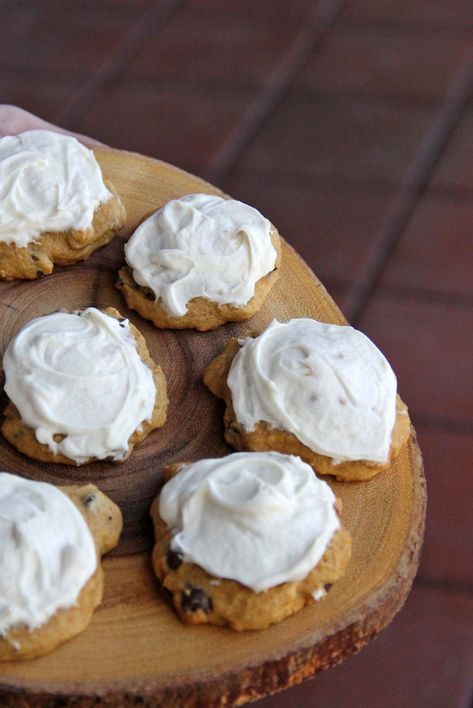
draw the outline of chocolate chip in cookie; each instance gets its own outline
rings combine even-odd
[[[203,589],[196,587],[188,586],[182,591],[181,598],[182,609],[186,612],[193,612],[201,610],[207,614],[212,611],[212,599],[207,595]]]
[[[183,561],[183,556],[182,552],[172,549],[170,546],[166,555],[166,561],[168,566],[170,570],[175,570],[180,567]]]

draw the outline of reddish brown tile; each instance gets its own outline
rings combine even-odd
[[[66,105],[83,84],[81,78],[63,78],[48,74],[38,73],[34,71],[3,69],[0,78],[0,91],[2,103],[17,105],[38,115],[44,119],[53,122]]]
[[[390,287],[416,289],[437,293],[441,295],[473,298],[473,249],[471,245],[471,235],[473,228],[473,199],[469,202],[438,195],[431,192],[420,203],[388,264],[382,279],[382,284]]]
[[[17,3],[15,9],[2,24],[2,41],[0,47],[0,62],[11,67],[53,71],[58,75],[67,76],[70,72],[83,75],[99,67],[106,57],[117,47],[132,25],[146,10],[146,3],[101,2],[71,3],[36,0],[36,2]]]
[[[388,25],[397,24],[413,24],[426,26],[433,25],[461,31],[466,33],[473,25],[473,12],[470,0],[453,0],[447,3],[443,0],[418,0],[414,2],[407,0],[362,0],[354,0],[347,5],[344,15],[345,22],[374,22]]]
[[[280,59],[281,55],[307,21],[310,3],[297,3],[300,12],[294,12],[295,5],[276,6],[271,2],[246,3],[192,2],[187,4],[178,12],[160,35],[150,41],[130,67],[130,76],[162,79],[195,82],[227,82],[237,85],[262,85]]]
[[[473,660],[473,598],[419,589],[413,589],[404,608],[392,624],[380,636],[357,655],[335,668],[317,675],[314,679],[290,690],[257,703],[258,708],[312,708],[317,705],[333,708],[436,708],[467,708],[471,696]]]
[[[224,190],[241,200],[252,204],[267,216],[322,280],[351,283],[367,255],[370,245],[386,214],[392,194],[388,192],[371,192],[356,188],[334,189],[318,180],[277,178],[263,172],[247,172],[238,169],[223,185]]]
[[[392,97],[429,99],[438,100],[443,97],[452,78],[472,45],[468,37],[461,38],[434,31],[426,34],[409,32],[402,29],[367,26],[354,28],[337,25],[314,55],[295,85],[302,89],[358,93]]]
[[[249,23],[264,23],[268,27],[277,29],[284,25],[289,26],[295,26],[305,19],[314,8],[321,4],[319,0],[298,0],[292,3],[289,10],[287,0],[259,0],[255,2],[251,0],[239,0],[235,2],[231,0],[188,0],[188,6],[192,9],[201,12],[217,13],[228,21],[237,21],[242,18]]]
[[[192,172],[202,173],[209,164],[212,158],[246,106],[252,94],[247,91],[201,90],[176,85],[171,87],[152,83],[136,85],[131,79],[105,91],[95,105],[75,128],[80,132],[90,135],[110,145],[144,153],[178,165]]]
[[[431,185],[435,187],[451,189],[463,191],[473,191],[473,105],[464,115],[457,129],[451,139],[436,171]]]
[[[473,410],[471,356],[471,333],[473,329],[473,308],[426,302],[400,297],[391,297],[380,291],[369,305],[361,321],[360,328],[373,339],[390,361],[398,377],[400,393],[415,415],[433,418],[448,418],[461,421],[471,420]]]
[[[264,128],[240,159],[240,167],[247,169],[260,169],[283,173],[291,172],[331,180],[345,180],[356,183],[395,184],[401,179],[414,156],[419,144],[433,117],[432,109],[425,107],[403,107],[394,103],[336,95],[315,94],[310,96],[291,93],[270,118]]]
[[[471,561],[471,551],[473,535],[473,518],[471,512],[471,467],[473,460],[473,435],[450,432],[418,425],[417,429],[419,442],[422,450],[427,481],[428,497],[428,506],[426,532],[419,573],[423,578],[431,580],[447,580],[458,584],[465,583],[473,584],[473,565]]]

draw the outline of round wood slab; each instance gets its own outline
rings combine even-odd
[[[121,506],[124,514],[124,531],[119,547],[105,559],[105,596],[86,632],[46,656],[32,661],[0,664],[0,705],[66,705],[95,705],[101,702],[115,706],[137,703],[170,707],[238,705],[295,684],[353,654],[388,624],[405,600],[417,568],[423,532],[426,494],[421,459],[414,433],[391,469],[367,483],[329,483],[343,502],[343,520],[353,536],[353,554],[346,576],[334,586],[325,600],[262,632],[237,633],[224,628],[184,626],[161,596],[151,568],[149,553],[153,539],[147,511],[161,484],[161,468],[164,463],[223,455],[230,451],[223,440],[223,405],[206,390],[201,377],[204,367],[220,351],[228,338],[249,328],[263,327],[273,319],[307,316],[343,324],[342,314],[310,269],[288,245],[284,244],[281,276],[260,313],[249,323],[227,325],[213,332],[161,331],[129,310],[114,285],[117,271],[123,259],[123,243],[142,218],[170,199],[192,192],[219,193],[210,185],[165,163],[129,153],[105,149],[95,151],[105,175],[113,181],[127,206],[128,220],[123,235],[82,264],[57,270],[53,275],[34,282],[0,283],[0,353],[16,333],[30,318],[62,309],[114,306],[130,318],[145,336],[152,356],[161,364],[167,378],[170,403],[167,424],[149,436],[123,465],[101,462],[76,468],[36,463],[16,452],[4,439],[0,439],[0,469],[56,484],[94,482]]]

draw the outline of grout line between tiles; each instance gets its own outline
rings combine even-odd
[[[382,287],[381,293],[385,296],[397,301],[408,300],[410,301],[415,300],[419,302],[434,305],[441,305],[468,310],[472,308],[473,304],[473,293],[458,293],[446,291],[436,291],[421,287],[409,287],[402,284],[398,286],[388,285]]]
[[[441,184],[435,184],[430,187],[430,194],[438,198],[448,200],[461,202],[469,204],[469,203],[473,203],[473,190],[471,187],[463,186],[453,186]]]
[[[370,105],[379,103],[395,109],[432,109],[438,106],[442,103],[442,96],[415,94],[389,92],[386,87],[385,94],[379,91],[332,87],[328,88],[297,85],[291,88],[291,98],[295,100],[304,101],[322,99],[329,99],[334,102],[339,101],[356,101]]]
[[[473,677],[470,681],[470,687],[465,690],[465,696],[459,700],[458,708],[472,708],[473,704]]]
[[[423,429],[427,430],[432,429],[440,431],[463,435],[473,435],[473,421],[466,419],[457,419],[451,418],[419,415],[414,412],[413,411],[411,417],[415,428],[419,430]]]
[[[278,184],[301,185],[336,191],[345,190],[356,191],[365,193],[394,194],[400,186],[398,181],[381,178],[377,180],[373,178],[365,178],[361,175],[354,178],[349,176],[333,175],[326,176],[303,169],[290,169],[292,168],[279,169],[272,167],[242,167],[238,166],[238,178],[244,180],[244,176],[255,177],[260,180],[266,179]],[[233,179],[230,174],[229,180]],[[473,197],[473,192],[469,192]]]
[[[469,582],[456,581],[452,581],[445,579],[430,578],[421,574],[416,576],[414,583],[414,588],[436,592],[444,592],[459,595],[473,596],[473,584]]]
[[[82,118],[108,82],[117,77],[131,62],[147,41],[162,31],[177,9],[183,4],[183,0],[158,0],[133,24],[130,30],[118,46],[104,61],[98,71],[94,73],[66,107],[56,116],[54,121],[63,127],[72,130],[78,130]]]
[[[220,184],[227,175],[242,152],[257,133],[284,95],[295,78],[312,55],[315,49],[323,40],[334,24],[344,6],[345,0],[321,0],[310,18],[306,27],[299,33],[269,77],[264,86],[247,108],[242,117],[214,157],[209,167],[204,174],[204,178],[215,184]]]
[[[352,18],[344,18],[340,28],[344,30],[361,31],[368,29],[372,31],[385,31],[393,33],[412,33],[413,35],[424,34],[430,37],[432,36],[432,32],[436,32],[449,35],[453,37],[469,37],[473,24],[464,23],[464,24],[446,21],[444,23],[433,20],[429,22],[426,18],[417,20],[412,18],[397,19],[365,18],[362,17],[358,19],[354,17]]]
[[[365,264],[358,274],[348,298],[347,317],[353,325],[357,326],[371,298],[379,283],[385,267],[399,240],[404,232],[418,202],[420,196],[427,186],[437,164],[445,149],[450,137],[459,121],[471,95],[473,88],[473,53],[472,51],[457,74],[443,103],[433,123],[427,132],[404,178],[392,208],[383,224],[379,230]]]

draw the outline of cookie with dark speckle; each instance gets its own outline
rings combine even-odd
[[[112,198],[96,207],[91,226],[85,230],[72,230],[61,232],[45,232],[24,247],[18,247],[12,243],[0,242],[0,280],[30,279],[38,279],[52,273],[55,265],[68,266],[88,258],[92,253],[108,244],[124,225],[126,216],[126,211],[115,188],[109,181],[105,180],[105,185],[112,194]]]
[[[116,286],[124,295],[128,306],[160,328],[171,329],[186,329],[193,328],[199,331],[206,331],[214,329],[230,321],[244,321],[250,319],[261,308],[271,289],[278,278],[281,262],[281,249],[279,233],[273,228],[270,235],[273,246],[277,253],[277,259],[273,270],[256,282],[254,295],[245,306],[239,307],[229,304],[220,304],[203,297],[196,297],[188,302],[186,314],[180,317],[174,317],[167,313],[151,289],[141,286],[134,280],[132,270],[129,266],[124,266],[119,272],[119,277]]]
[[[93,484],[83,486],[67,486],[57,488],[62,492],[74,503],[86,521],[94,540],[97,556],[97,569],[82,589],[74,606],[58,610],[45,624],[33,630],[21,625],[16,626],[9,630],[6,636],[0,636],[0,661],[15,661],[37,657],[50,652],[57,646],[83,632],[89,623],[94,610],[101,602],[103,593],[104,575],[100,561],[101,556],[111,550],[117,545],[122,527],[122,516],[119,508]]]
[[[222,353],[211,362],[204,372],[204,383],[214,395],[224,400],[226,404],[224,419],[225,430],[224,435],[227,442],[237,450],[254,452],[272,450],[301,457],[304,461],[311,465],[318,474],[334,476],[338,481],[360,481],[369,480],[390,466],[410,437],[411,424],[406,406],[398,395],[396,401],[396,416],[391,438],[390,458],[385,464],[362,460],[333,462],[331,458],[317,453],[304,444],[293,434],[287,431],[272,427],[262,420],[256,424],[254,430],[248,430],[237,420],[232,401],[232,396],[227,380],[232,363],[241,346],[237,338],[232,338],[225,347]],[[258,336],[259,332],[245,335],[254,337]]]
[[[312,571],[300,581],[287,582],[260,592],[256,592],[236,581],[212,576],[199,566],[185,561],[181,553],[171,548],[172,533],[159,515],[159,495],[153,502],[150,513],[153,521],[156,541],[152,556],[153,566],[165,592],[170,598],[181,620],[188,624],[209,624],[227,626],[238,631],[263,629],[286,618],[304,607],[324,597],[333,585],[344,573],[351,554],[351,537],[348,531],[342,527],[335,532],[323,556]],[[164,474],[166,481],[177,474],[185,463],[179,463],[165,467]],[[336,508],[340,514],[341,504],[337,499]]]
[[[10,444],[20,452],[33,459],[43,462],[51,462],[72,465],[76,465],[75,461],[60,453],[54,454],[47,444],[40,443],[36,438],[34,429],[28,426],[22,419],[19,412],[13,403],[9,402],[4,411],[4,421],[1,428],[3,434]],[[145,420],[131,436],[128,441],[128,457],[135,445],[145,439],[150,432],[163,426],[166,420],[168,402],[166,378],[160,366],[154,362],[150,355],[144,338],[137,328],[130,321],[129,326],[135,340],[137,351],[142,361],[151,369],[157,392],[152,416],[150,420]],[[125,320],[117,309],[111,308],[101,310],[106,314],[120,321]],[[93,462],[95,458],[91,458],[86,462]]]

